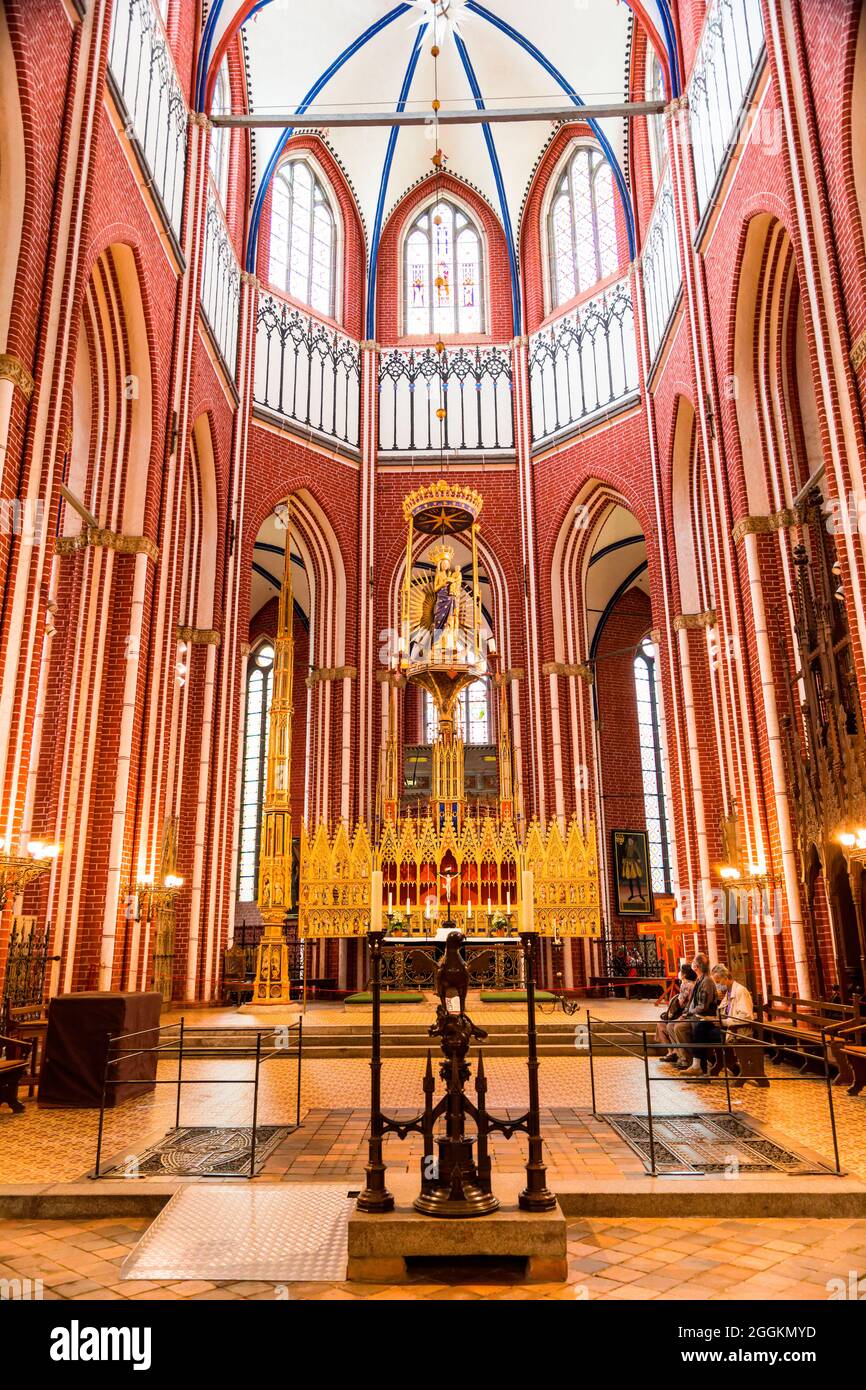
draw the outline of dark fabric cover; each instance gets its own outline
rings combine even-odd
[[[94,992],[60,995],[50,1000],[48,1012],[48,1024],[38,1091],[38,1103],[80,1108],[99,1107],[101,1100],[109,1037],[147,1030],[144,1035],[121,1042],[115,1050],[135,1051],[158,1044],[162,996],[155,992],[126,993]],[[109,1069],[109,1076],[122,1083],[106,1087],[106,1105],[109,1109],[130,1097],[153,1089],[157,1066],[157,1053],[123,1058]]]

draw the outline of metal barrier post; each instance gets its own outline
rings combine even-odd
[[[257,1120],[259,1075],[261,1056],[261,1041],[262,1035],[259,1029],[257,1033],[255,1068],[253,1107],[249,1178],[255,1177],[255,1164]]]
[[[825,1081],[827,1093],[834,1153],[836,1175],[841,1175],[840,1157],[833,1094],[833,1089],[830,1074],[825,1027],[821,1026],[821,1034]]]
[[[651,1101],[651,1093],[648,1060],[647,1032],[642,1030],[644,1062],[646,1095],[648,1114],[648,1126],[650,1146],[651,1166],[651,1176],[657,1176],[655,1158],[654,1135]]]
[[[180,1117],[182,1074],[183,1051],[184,1043],[184,1018],[182,1017],[180,1022],[177,1085],[175,1129],[180,1129]]]
[[[102,1148],[106,1094],[112,1037],[108,1032],[105,1063],[104,1070],[98,1129],[97,1148],[94,1177],[98,1179],[100,1175],[101,1147]]]
[[[593,1046],[592,1037],[592,1022],[589,1008],[587,1008],[587,1024],[590,1070],[591,1092],[592,1112],[594,1117],[597,1117]]]
[[[300,1127],[301,1105],[302,1077],[302,1044],[303,1018],[299,1017],[298,1022],[297,1077],[296,1116],[296,1126]]]

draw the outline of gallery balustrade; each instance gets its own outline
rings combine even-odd
[[[514,450],[513,402],[513,377],[510,347],[477,345],[448,348],[438,354],[434,347],[397,348],[382,352],[379,369],[379,448],[382,453],[435,453],[442,449],[472,453]]]
[[[180,240],[182,226],[188,123],[188,110],[159,15],[150,0],[118,0],[113,12],[108,62],[110,85],[152,189],[157,196],[168,225],[176,240]]]
[[[256,406],[298,424],[305,429],[358,449],[360,441],[360,399],[361,353],[357,342],[273,294],[263,293],[260,297],[257,318],[256,354],[253,399]]]
[[[628,279],[621,280],[583,302],[531,337],[529,354],[533,442],[545,440],[578,426],[632,396],[639,387],[633,303]]]
[[[732,147],[743,135],[741,112],[764,56],[764,32],[760,0],[717,0],[707,17],[689,87],[689,113],[699,213],[705,212]]]

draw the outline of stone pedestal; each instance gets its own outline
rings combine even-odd
[[[519,1210],[518,1195],[526,1180],[522,1173],[494,1176],[493,1189],[501,1204],[497,1212],[469,1219],[435,1219],[415,1211],[413,1205],[419,1186],[417,1177],[388,1176],[387,1184],[395,1199],[395,1210],[378,1216],[352,1211],[348,1229],[348,1279],[364,1282],[401,1283],[408,1279],[407,1259],[412,1257],[465,1258],[526,1258],[526,1282],[565,1282],[567,1278],[566,1220],[559,1207],[550,1212],[532,1213]]]

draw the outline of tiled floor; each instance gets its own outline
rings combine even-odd
[[[408,1286],[223,1284],[121,1282],[120,1266],[149,1222],[109,1217],[98,1221],[0,1221],[0,1278],[40,1278],[46,1298],[299,1299],[407,1298],[826,1299],[830,1279],[859,1280],[866,1272],[866,1221],[682,1220],[595,1219],[569,1222],[569,1279],[566,1285],[523,1286],[512,1269],[500,1265],[467,1275],[454,1267],[423,1270]],[[359,1187],[366,1154],[370,1075],[367,1060],[311,1058],[304,1063],[301,1094],[302,1124],[267,1161],[260,1182],[328,1180]],[[577,1055],[542,1059],[540,1087],[547,1160],[551,1177],[630,1178],[642,1172],[641,1162],[605,1122],[593,1118],[589,1058]],[[78,1180],[93,1167],[98,1115],[94,1111],[42,1110],[29,1101],[22,1116],[0,1110],[0,1183],[53,1183]],[[771,1087],[759,1090],[751,1085],[733,1092],[734,1107],[802,1148],[832,1158],[826,1089],[821,1081],[800,1079],[787,1069],[771,1068]],[[210,1058],[187,1062],[186,1075],[207,1082],[184,1091],[181,1124],[248,1124],[252,1114],[251,1062]],[[169,1084],[106,1115],[105,1160],[139,1152],[174,1125],[175,1088]],[[599,1112],[646,1111],[646,1091],[641,1063],[628,1058],[606,1056],[595,1063],[596,1102]],[[657,1062],[651,1063],[653,1108],[661,1114],[724,1108],[725,1086],[686,1081]],[[295,1061],[279,1055],[262,1065],[259,1123],[276,1124],[293,1120],[297,1081]],[[866,1097],[850,1098],[838,1089],[834,1093],[843,1164],[851,1174],[866,1177]],[[520,1058],[491,1057],[487,1064],[488,1106],[495,1114],[520,1113],[526,1104],[526,1066]],[[383,1070],[383,1100],[387,1111],[402,1117],[418,1113],[424,1059],[386,1060]],[[387,1138],[385,1159],[394,1174],[416,1169],[421,1141]],[[518,1170],[525,1158],[523,1140],[494,1138],[493,1165],[501,1172]],[[609,1017],[647,1017],[648,1005],[616,1001],[599,1010]],[[208,1025],[240,1022],[234,1012],[207,1016]],[[160,1079],[174,1077],[176,1065],[169,1060],[160,1066]],[[430,1010],[408,1007],[413,1020],[428,1019]],[[334,1022],[345,1022],[344,1012],[330,1011]]]
[[[42,1280],[44,1298],[84,1301],[110,1299],[162,1300],[235,1299],[280,1300],[415,1299],[728,1300],[828,1300],[838,1279],[849,1289],[860,1279],[861,1294],[866,1293],[866,1221],[690,1220],[599,1219],[568,1222],[568,1283],[525,1286],[511,1268],[496,1264],[468,1275],[452,1265],[427,1266],[403,1286],[311,1283],[299,1284],[121,1281],[120,1267],[148,1224],[145,1218],[133,1220],[45,1221],[9,1221],[0,1223],[0,1278]]]
[[[0,1183],[77,1181],[93,1168],[99,1112],[41,1109],[30,1100],[22,1116],[0,1109]],[[632,1153],[607,1127],[592,1120],[589,1064],[586,1056],[543,1058],[540,1069],[540,1103],[551,1116],[547,1135],[551,1165],[572,1172],[591,1168],[599,1175],[633,1171]],[[775,1067],[770,1087],[760,1090],[751,1085],[732,1092],[734,1106],[800,1146],[833,1162],[826,1089],[820,1080],[803,1080]],[[352,1059],[312,1059],[303,1064],[302,1105],[305,1132],[332,1112],[331,1129],[347,1130],[338,1146],[354,1143],[369,1103],[369,1062]],[[184,1064],[189,1078],[214,1079],[214,1085],[192,1085],[183,1095],[182,1124],[250,1124],[253,1088],[247,1084],[216,1084],[219,1077],[252,1078],[252,1063],[237,1058],[233,1061],[197,1060]],[[103,1158],[121,1161],[163,1136],[175,1121],[175,1088],[167,1084],[106,1114]],[[628,1058],[599,1058],[596,1064],[596,1099],[599,1112],[647,1111],[643,1067]],[[725,1108],[724,1084],[685,1081],[659,1063],[653,1063],[653,1108],[662,1114]],[[282,1124],[294,1120],[297,1073],[294,1061],[278,1056],[263,1064],[258,1117],[261,1124]],[[866,1176],[866,1096],[851,1098],[837,1088],[834,1095],[843,1165],[852,1175]],[[495,1113],[526,1108],[526,1066],[519,1058],[497,1057],[487,1064],[488,1106]],[[383,1067],[383,1103],[389,1111],[416,1113],[421,1103],[422,1058],[387,1060]],[[172,1062],[160,1064],[160,1079],[176,1075]],[[567,1126],[557,1113],[567,1113]]]

